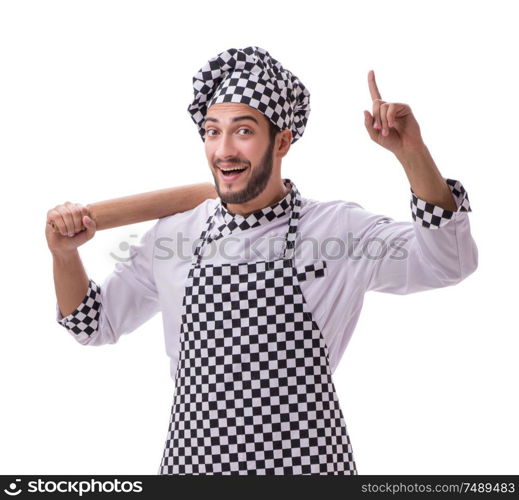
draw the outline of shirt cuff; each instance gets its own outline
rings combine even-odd
[[[84,337],[85,334],[89,336],[97,331],[99,319],[101,303],[101,293],[100,286],[90,279],[87,292],[80,305],[71,313],[64,318],[59,309],[59,304],[56,305],[57,311],[57,322],[72,333]]]
[[[410,203],[413,220],[427,228],[433,229],[437,229],[448,223],[452,218],[454,213],[465,212],[472,212],[469,201],[468,194],[460,181],[453,179],[447,178],[446,181],[450,189],[457,206],[455,211],[444,209],[438,206],[427,202],[417,197],[411,187],[410,189],[412,194]]]

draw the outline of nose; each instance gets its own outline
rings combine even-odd
[[[217,146],[215,150],[215,157],[221,161],[225,161],[229,159],[235,158],[239,158],[239,152],[233,139],[232,134],[221,133],[218,139]]]

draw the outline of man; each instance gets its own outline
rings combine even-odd
[[[413,222],[400,222],[365,211],[358,203],[342,201],[320,202],[302,197],[292,181],[281,176],[281,160],[304,132],[310,111],[307,87],[262,48],[229,49],[210,60],[193,78],[194,99],[188,109],[203,141],[219,198],[206,200],[191,210],[160,219],[145,235],[128,263],[119,263],[100,287],[90,278],[86,295],[78,308],[63,318],[57,303],[57,319],[83,345],[111,344],[161,311],[175,391],[159,474],[358,474],[351,444],[332,378],[358,320],[365,291],[405,294],[457,284],[477,268],[477,248],[470,233],[468,196],[460,181],[442,178],[421,138],[418,125],[408,105],[382,101],[372,71],[367,78],[373,102],[373,115],[365,111],[365,125],[372,140],[396,154],[410,182]],[[95,234],[95,223],[84,216],[88,240]],[[320,246],[331,241],[338,245],[339,253]],[[375,258],[369,245],[378,241]]]

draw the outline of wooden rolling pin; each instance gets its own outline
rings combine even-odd
[[[141,222],[159,218],[190,210],[209,198],[215,199],[217,195],[214,185],[209,183],[199,183],[146,192],[97,202],[86,205],[90,216],[96,222],[96,230],[102,230]],[[51,222],[54,232],[59,232],[58,228]],[[82,230],[86,228],[82,224]]]

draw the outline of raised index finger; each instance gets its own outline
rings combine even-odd
[[[382,99],[376,83],[374,71],[372,70],[371,69],[368,73],[368,83],[371,96],[372,100],[378,99]]]

